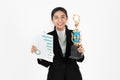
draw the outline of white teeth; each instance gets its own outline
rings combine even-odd
[[[63,25],[59,25],[57,26],[61,26]]]
[[[62,24],[57,24],[60,26],[64,25],[61,23]]]

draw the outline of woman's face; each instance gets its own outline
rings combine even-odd
[[[59,11],[55,12],[55,14],[53,16],[52,21],[54,25],[55,25],[57,30],[61,31],[64,30],[67,20],[68,19],[64,12],[60,11]]]

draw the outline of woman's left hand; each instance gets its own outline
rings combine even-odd
[[[80,54],[83,54],[84,53],[84,49],[82,44],[79,44],[79,45],[78,49],[77,49]]]

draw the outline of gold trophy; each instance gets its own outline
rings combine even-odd
[[[73,17],[73,19],[75,23],[75,30],[73,30],[72,36],[72,40],[75,46],[78,46],[80,42],[80,29],[79,31],[78,26],[80,22],[80,16],[76,14],[74,14]]]
[[[75,30],[73,30],[72,35],[72,39],[73,45],[71,47],[71,54],[69,58],[76,59],[80,59],[81,58],[81,54],[77,51],[77,49],[79,46],[80,40],[81,42],[80,35],[80,29],[79,31],[78,26],[80,22],[80,16],[76,14],[75,15],[74,13],[73,18],[75,25]]]

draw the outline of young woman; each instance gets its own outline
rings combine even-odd
[[[52,63],[47,61],[43,59],[37,59],[38,63],[46,67],[50,66],[49,67],[49,70],[47,80],[82,80],[82,77],[77,62],[82,62],[84,60],[84,56],[83,51],[84,53],[84,49],[82,45],[83,44],[79,44],[79,46],[77,50],[78,50],[79,54],[81,54],[81,58],[77,60],[69,58],[71,51],[71,47],[73,44],[72,40],[71,39],[72,35],[71,37],[72,30],[69,30],[67,27],[66,23],[68,19],[67,11],[62,7],[57,7],[54,9],[53,10],[51,14],[51,19],[53,23],[55,28],[54,29],[53,31],[48,33],[49,35],[53,35],[53,50],[55,57],[54,55],[53,61]],[[37,47],[33,45],[31,49],[31,51],[32,53],[37,51]]]

